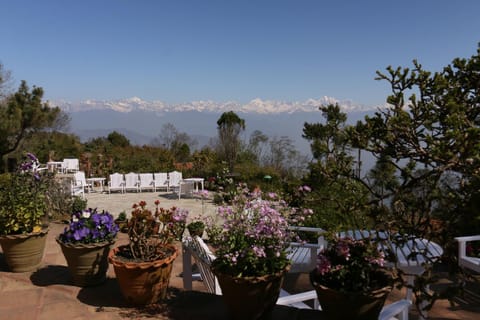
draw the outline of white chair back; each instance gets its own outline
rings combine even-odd
[[[154,178],[153,174],[151,173],[140,173],[139,176],[139,187],[140,191],[147,190],[151,190],[155,191]]]
[[[139,175],[136,173],[131,172],[127,174],[125,174],[125,191],[132,190],[139,192]]]
[[[66,158],[63,160],[63,164],[62,166],[65,173],[73,173],[79,171],[79,160],[75,158]]]
[[[180,185],[181,180],[183,179],[182,174],[182,172],[176,171],[171,171],[173,172],[169,172],[168,177],[169,183],[169,187],[172,188],[178,188]]]
[[[161,172],[163,173],[154,173],[154,181],[155,191],[158,189],[165,188],[168,193],[169,189],[169,185],[168,174],[165,172]]]
[[[119,173],[113,173],[115,174],[110,174],[109,179],[109,186],[108,184],[109,194],[111,191],[115,191],[120,190],[123,194],[124,190],[124,175]]]

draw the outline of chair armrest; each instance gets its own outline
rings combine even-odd
[[[290,294],[286,291],[282,290],[276,304],[281,305],[290,305],[299,308],[311,308],[303,303],[304,301],[315,300],[317,299],[317,295],[315,290],[294,294]]]
[[[467,255],[466,250],[466,246],[467,242],[474,241],[480,241],[480,235],[474,235],[476,236],[472,236],[456,237],[455,240],[459,243],[458,250],[458,259],[460,260]]]
[[[457,237],[454,239],[460,243],[465,242],[476,241],[480,241],[480,235],[477,235],[473,236],[469,236]]]
[[[406,299],[401,299],[403,300],[400,300],[384,306],[379,316],[379,320],[389,320],[393,318],[394,319],[408,319],[408,311],[411,305],[411,301]],[[400,317],[396,316],[400,315]]]

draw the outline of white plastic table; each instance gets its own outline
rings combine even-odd
[[[198,192],[198,184],[201,184],[201,190],[204,190],[204,178],[187,178],[182,180],[188,182],[193,182],[195,186],[195,191]]]
[[[95,184],[99,184],[101,186],[101,190],[103,193],[104,189],[104,185],[106,178],[100,177],[90,177],[92,178],[87,178],[86,181],[87,183],[91,183],[92,189],[93,192]]]

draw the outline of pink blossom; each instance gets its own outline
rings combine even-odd
[[[323,274],[330,272],[331,268],[331,263],[329,259],[321,253],[320,253],[317,258],[317,270],[321,275],[325,275]]]

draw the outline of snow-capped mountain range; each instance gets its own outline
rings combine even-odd
[[[288,102],[269,100],[255,99],[245,104],[234,102],[197,101],[179,104],[169,104],[159,101],[146,101],[137,97],[127,99],[115,100],[87,100],[79,102],[70,102],[61,100],[49,101],[51,106],[58,106],[66,112],[71,118],[69,131],[79,137],[83,141],[98,137],[105,136],[114,131],[124,134],[132,144],[141,145],[151,143],[154,138],[159,136],[162,126],[168,123],[173,124],[179,132],[185,132],[198,141],[198,147],[208,144],[209,140],[217,135],[217,121],[222,113],[228,111],[234,111],[245,121],[246,127],[244,134],[245,141],[253,131],[258,130],[270,137],[286,136],[293,140],[298,150],[306,154],[310,152],[309,144],[302,136],[303,129],[305,122],[311,123],[320,122],[324,120],[318,109],[323,104],[338,103],[343,111],[347,113],[349,123],[354,123],[384,106],[364,106],[348,101],[340,101],[331,97],[325,97],[318,99],[309,99],[303,102]]]
[[[217,102],[209,100],[205,101],[195,101],[178,104],[168,104],[161,101],[147,101],[137,97],[115,100],[86,100],[78,102],[71,102],[63,100],[50,101],[51,106],[58,106],[67,112],[74,112],[98,110],[110,110],[118,112],[147,111],[159,113],[166,112],[183,112],[187,111],[210,112],[221,113],[227,111],[231,111],[243,113],[272,114],[302,112],[317,112],[319,107],[326,104],[337,103],[341,106],[344,112],[366,111],[376,109],[383,106],[367,106],[356,104],[348,100],[341,101],[331,97],[325,96],[319,99],[311,99],[301,102],[296,101],[290,102],[271,100],[263,100],[259,98],[254,99],[245,104],[233,101],[223,102]]]

